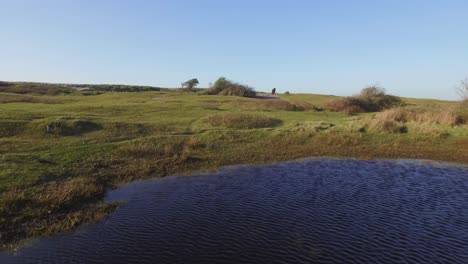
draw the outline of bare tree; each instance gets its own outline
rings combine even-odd
[[[468,100],[468,78],[464,78],[466,79],[460,81],[456,88],[457,92],[462,99],[463,100]]]

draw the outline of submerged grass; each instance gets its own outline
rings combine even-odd
[[[104,93],[98,96],[84,96],[77,94],[53,96],[64,103],[43,105],[29,102],[20,102],[0,104],[0,241],[2,248],[9,248],[28,238],[48,235],[73,228],[79,224],[98,220],[117,205],[103,203],[102,198],[106,190],[137,179],[212,170],[228,165],[266,163],[315,156],[367,158],[421,158],[468,163],[468,133],[466,124],[443,114],[426,114],[434,109],[434,101],[407,99],[408,106],[375,114],[362,113],[351,117],[343,113],[316,110],[335,97],[316,95],[280,95],[281,100],[204,95],[165,91],[133,93]],[[437,101],[437,105],[463,117],[468,111],[454,102]],[[39,99],[45,96],[27,95]],[[303,111],[298,111],[297,106],[304,106]],[[402,126],[408,129],[402,134]]]

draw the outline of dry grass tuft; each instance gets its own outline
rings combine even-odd
[[[390,109],[376,115],[376,119],[382,121],[393,121],[405,123],[409,122],[424,123],[430,123],[447,125],[454,126],[466,124],[468,120],[468,114],[458,113],[454,111],[427,111],[417,110],[411,109],[397,108],[395,109]]]
[[[316,132],[325,131],[335,127],[335,124],[331,123],[323,122],[313,122],[308,121],[310,122],[304,122],[298,123],[293,126],[292,131],[297,132],[307,132],[311,133]]]
[[[104,186],[95,179],[86,177],[75,178],[61,182],[53,182],[43,187],[39,197],[37,199],[38,202],[48,207],[52,210],[57,209],[63,209],[64,207],[73,206],[76,202],[94,199],[105,192]]]
[[[401,123],[395,121],[389,120],[374,120],[370,125],[370,130],[387,133],[408,133],[408,127],[405,125]]]

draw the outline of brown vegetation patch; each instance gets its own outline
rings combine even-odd
[[[294,111],[307,111],[311,110],[318,111],[322,110],[322,109],[312,104],[305,102],[298,102],[292,103],[284,100],[278,99],[272,99],[270,100],[260,100],[256,101],[257,106],[259,106],[264,109],[273,110]]]
[[[393,121],[405,123],[409,122],[424,123],[430,123],[447,125],[454,126],[465,124],[468,122],[468,114],[458,113],[454,111],[435,111],[421,110],[411,109],[398,108],[394,109],[390,109],[376,115],[376,119],[382,121]]]
[[[408,133],[408,127],[402,123],[390,120],[375,120],[370,124],[370,129],[378,132],[391,133]]]

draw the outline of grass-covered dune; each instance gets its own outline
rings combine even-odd
[[[327,103],[338,98],[333,96],[303,94],[279,95],[279,99],[251,98],[172,91],[108,92],[85,94],[81,92],[27,92],[16,93],[10,86],[2,85],[0,95],[0,243],[4,249],[28,238],[42,236],[70,229],[82,223],[98,220],[116,206],[102,202],[102,198],[107,189],[137,179],[212,170],[226,165],[264,163],[289,160],[306,157],[346,157],[367,159],[374,158],[412,158],[468,163],[468,110],[461,103],[435,100],[402,99],[401,106],[379,112],[350,114],[326,110]]]

